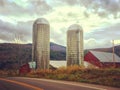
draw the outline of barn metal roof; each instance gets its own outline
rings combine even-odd
[[[115,54],[114,53],[115,60],[113,60],[113,53],[106,52],[94,51],[90,51],[94,56],[100,60],[100,62],[120,62],[120,57]]]

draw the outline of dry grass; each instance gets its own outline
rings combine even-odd
[[[10,76],[8,77],[13,76],[18,76],[18,71],[16,70],[0,70],[0,77],[7,77]]]
[[[40,70],[32,71],[28,74],[26,75],[29,77],[45,78],[51,79],[66,80],[70,81],[85,82],[89,83],[100,84],[109,86],[120,87],[120,69],[87,69],[83,67],[75,66],[71,66],[66,68],[64,67],[62,67],[55,70]]]
[[[65,80],[72,81],[83,82],[96,84],[105,85],[109,86],[120,87],[120,68],[116,69],[111,68],[107,69],[97,69],[91,68],[93,69],[87,69],[83,67],[77,66],[72,66],[65,68],[66,67],[62,67],[55,70],[50,70],[52,69],[46,70],[33,70],[29,73],[26,75],[24,76],[30,77],[43,78],[52,79]],[[18,72],[14,70],[3,70],[5,71],[0,71],[0,77],[14,76],[18,76]]]

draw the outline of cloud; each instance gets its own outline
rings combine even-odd
[[[0,0],[0,11],[1,15],[9,16],[14,15],[15,16],[19,16],[19,18],[22,14],[22,16],[25,15],[37,15],[35,14],[40,15],[46,14],[50,9],[51,11],[51,7],[43,0],[18,0],[20,1],[16,0],[15,1],[13,0],[14,1],[4,0]],[[26,6],[23,5],[26,4]]]
[[[95,38],[99,40],[102,39],[106,40],[110,40],[119,39],[120,32],[119,34],[120,30],[119,32],[120,27],[120,23],[116,23],[118,24],[114,24],[108,27],[102,28],[97,29],[92,32],[91,32],[86,35],[86,39],[91,38],[89,37],[94,38]]]
[[[50,41],[53,42],[57,43],[58,44],[66,46],[66,29],[64,28],[60,29],[62,30],[57,30],[51,29],[50,32]]]
[[[92,38],[88,38],[90,39],[84,40],[84,48],[88,47],[86,48],[92,48],[98,46],[97,44],[98,44],[96,39]]]
[[[119,39],[120,33],[119,35],[120,17],[119,19],[120,13],[120,0],[0,0],[0,38],[1,42],[3,41],[7,42],[7,41],[11,42],[14,40],[15,36],[16,35],[21,37],[22,41],[24,41],[24,43],[31,42],[32,42],[32,25],[35,20],[36,19],[42,17],[46,18],[49,21],[51,29],[50,30],[50,37],[51,41],[66,46],[66,33],[68,29],[69,26],[76,23],[82,26],[84,31],[85,47],[85,48],[100,47],[106,46],[110,45],[110,44],[109,40],[114,39]]]
[[[84,41],[84,49],[90,49],[94,48],[92,49],[97,48],[101,48],[112,47],[112,43],[108,40],[99,39],[101,40],[99,40],[94,38],[90,38],[85,40]]]
[[[115,40],[115,44],[118,44],[119,43],[120,45],[119,41],[120,37],[119,39],[120,34],[119,31],[120,27],[120,23],[116,23],[118,24],[115,24],[111,26],[103,28],[100,28],[93,31],[94,32],[85,33],[85,48],[96,48],[100,47],[98,48],[102,47],[100,48],[105,47],[111,47],[112,45],[111,40]]]
[[[71,6],[74,6],[72,5],[77,6],[75,5],[79,6],[83,6],[87,8],[85,12],[85,13],[89,14],[91,11],[91,13],[95,13],[102,17],[109,17],[109,14],[111,14],[115,17],[113,18],[119,18],[120,17],[119,12],[120,14],[120,0],[60,0],[62,1],[58,3],[63,4],[67,4]]]
[[[31,41],[32,37],[32,25],[33,21],[25,22],[18,22],[17,24],[13,24],[6,22],[0,20],[0,33],[1,31],[0,35],[0,39],[5,41],[12,42],[16,39],[14,38],[19,38],[25,43],[29,41]]]
[[[82,26],[84,31],[85,40],[89,41],[88,39],[94,38],[95,39],[94,44],[85,45],[85,48],[90,47],[88,48],[97,47],[104,47],[106,45],[107,47],[110,43],[109,42],[110,39],[111,41],[111,38],[107,38],[106,40],[107,35],[111,36],[110,35],[110,33],[114,32],[114,29],[118,28],[119,30],[119,25],[116,25],[116,23],[119,23],[119,19],[113,19],[103,18],[98,15],[94,13],[91,13],[87,19],[85,15],[84,14],[85,10],[86,12],[86,8],[81,6],[82,7],[76,6],[62,5],[64,6],[60,7],[62,6],[54,7],[52,12],[45,15],[43,16],[49,21],[52,28],[51,29],[51,37],[52,41],[54,41],[56,43],[66,46],[66,33],[68,29],[69,26],[75,23],[76,23]],[[106,31],[110,31],[109,34],[104,32],[108,32]],[[118,38],[118,35],[117,37],[115,36],[115,38]],[[119,32],[118,30],[117,32]],[[113,34],[115,35],[117,34]],[[99,39],[99,43],[98,41]],[[92,41],[93,43],[93,40]],[[90,45],[92,46],[89,46]]]

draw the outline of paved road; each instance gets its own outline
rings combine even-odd
[[[0,78],[0,90],[120,90],[120,88],[115,88],[103,86],[88,84],[80,83],[65,81],[52,80],[44,79],[31,78],[19,77],[11,77],[7,78]]]

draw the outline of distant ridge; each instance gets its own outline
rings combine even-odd
[[[28,43],[30,44],[22,44],[8,43],[1,43],[0,46],[0,61],[7,61],[5,60],[9,61],[12,60],[12,61],[16,59],[16,57],[17,59],[19,54],[20,59],[23,59],[21,60],[26,61],[26,59],[30,61],[32,56],[31,57],[32,51],[32,44]],[[50,52],[51,52],[50,56],[52,60],[65,60],[66,55],[63,54],[67,54],[64,52],[66,52],[66,48],[65,47],[51,42],[50,45]]]
[[[66,51],[66,47],[65,47],[61,45],[56,44],[51,42],[50,45],[50,49],[54,51],[61,51],[65,52]]]
[[[23,64],[28,62],[31,61],[32,57],[32,44],[28,43],[30,44],[23,44],[7,43],[1,43],[0,46],[0,69],[4,69],[6,68],[8,69],[17,67],[18,62]],[[50,59],[53,60],[58,60],[58,61],[62,60],[66,60],[66,47],[61,45],[56,44],[52,42],[50,44]],[[110,48],[103,48],[89,49],[85,50],[85,52],[86,54],[88,50],[93,50],[97,51],[110,52],[112,53],[112,47]],[[115,52],[120,58],[120,44],[119,46],[115,46]]]

